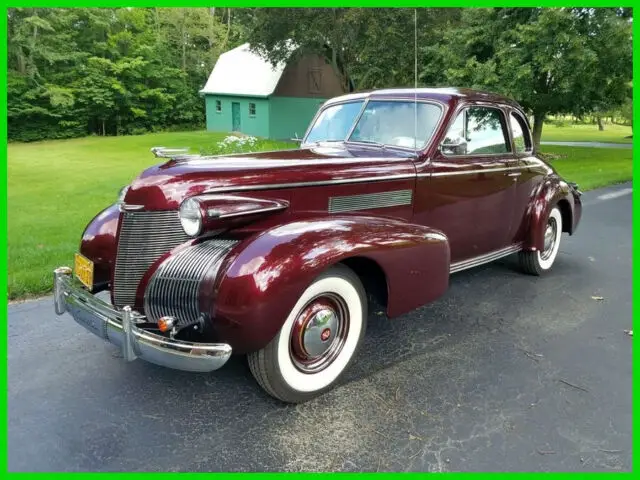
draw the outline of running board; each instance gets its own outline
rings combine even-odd
[[[462,261],[451,264],[450,269],[451,274],[488,263],[499,259],[520,251],[522,248],[522,243],[518,243],[499,250],[488,253]]]

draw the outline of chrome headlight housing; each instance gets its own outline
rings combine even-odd
[[[202,232],[203,224],[203,214],[201,206],[199,202],[193,198],[189,198],[182,202],[179,211],[179,216],[182,227],[186,234],[192,237],[196,237]]]

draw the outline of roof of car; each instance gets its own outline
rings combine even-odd
[[[348,94],[333,98],[327,101],[326,104],[369,98],[373,99],[396,98],[401,98],[425,100],[426,99],[438,100],[446,103],[454,99],[463,99],[473,101],[481,101],[506,104],[520,108],[519,104],[512,99],[504,96],[489,92],[465,88],[445,87],[441,88],[399,88],[375,90]]]

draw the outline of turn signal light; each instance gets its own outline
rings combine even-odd
[[[157,321],[158,327],[161,332],[165,333],[169,331],[174,327],[176,322],[174,317],[168,316],[163,316]]]

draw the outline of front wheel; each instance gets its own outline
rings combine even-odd
[[[267,393],[285,402],[300,403],[311,399],[331,389],[352,360],[360,344],[366,330],[367,306],[364,288],[357,275],[345,266],[339,265],[331,268],[322,274],[305,290],[287,318],[278,335],[263,349],[248,355],[248,362],[252,374]]]
[[[560,244],[563,225],[562,224],[562,216],[558,207],[554,207],[549,214],[544,234],[544,242],[543,249],[533,252],[520,252],[519,257],[521,267],[527,273],[534,275],[540,275],[551,268],[557,256]]]

